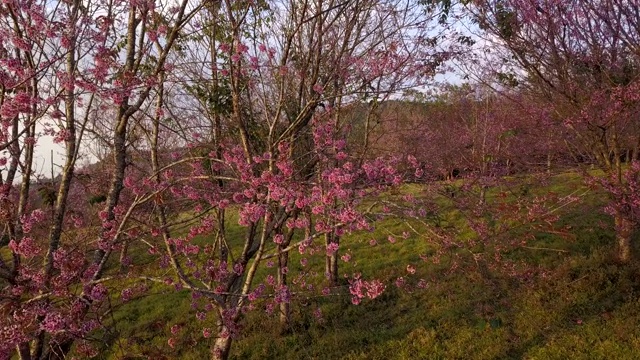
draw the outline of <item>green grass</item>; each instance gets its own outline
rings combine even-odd
[[[349,251],[355,255],[350,263],[341,263],[341,274],[362,273],[365,278],[377,277],[387,280],[387,290],[379,297],[354,307],[348,295],[302,298],[292,304],[292,326],[288,332],[282,333],[276,316],[258,312],[248,313],[243,322],[244,331],[233,343],[231,357],[237,359],[592,359],[634,359],[640,357],[640,264],[621,265],[615,262],[612,220],[600,210],[607,197],[585,187],[577,174],[566,173],[541,180],[533,177],[514,179],[498,188],[489,189],[486,202],[512,204],[521,199],[555,192],[559,198],[571,194],[580,194],[580,201],[555,209],[559,219],[552,228],[530,229],[520,226],[500,236],[499,240],[527,235],[531,237],[526,246],[506,253],[505,258],[516,263],[526,260],[536,270],[529,275],[521,271],[515,276],[501,268],[489,269],[478,267],[463,250],[438,264],[422,261],[419,255],[434,253],[439,245],[416,233],[393,244],[386,241],[388,234],[400,234],[407,228],[399,219],[384,220],[373,233],[358,233],[342,238],[341,252]],[[213,323],[210,317],[203,323],[196,322],[190,304],[190,294],[155,286],[148,297],[122,305],[114,311],[112,321],[117,327],[107,336],[101,359],[163,358],[200,359],[208,357],[211,340],[201,337],[201,328]],[[474,236],[461,213],[449,207],[454,200],[436,196],[415,185],[409,185],[400,192],[432,199],[447,211],[422,223],[411,223],[420,232],[433,227],[456,232],[459,238],[471,240]],[[398,276],[403,276],[410,285],[424,279],[428,285],[425,289],[398,289],[392,282]],[[178,346],[173,350],[166,344],[172,325],[179,325]],[[300,254],[292,252],[290,261],[293,275],[300,267]],[[405,269],[408,263],[415,265],[418,271],[411,276]],[[321,309],[323,321],[317,321],[312,314],[315,309]],[[237,236],[243,234],[237,226],[230,231]],[[321,268],[321,258],[308,265]],[[383,194],[383,198],[392,199],[400,194]],[[451,269],[454,259],[460,260],[456,270]],[[376,247],[369,244],[370,239],[377,239]],[[500,201],[500,193],[506,193],[507,197]],[[314,281],[321,283],[321,275]]]

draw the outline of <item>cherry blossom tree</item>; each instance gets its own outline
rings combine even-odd
[[[165,178],[165,171],[158,172],[157,184],[170,184],[171,192],[203,201],[197,208],[202,217],[185,238],[176,238],[163,215],[158,214],[158,227],[164,243],[161,255],[176,272],[171,282],[209,300],[201,308],[216,313],[217,322],[212,332],[217,338],[212,350],[214,357],[226,358],[244,311],[253,308],[256,300],[272,297],[266,304],[267,309],[278,308],[285,329],[289,320],[289,303],[296,287],[299,291],[311,291],[313,283],[299,281],[312,271],[290,274],[289,251],[297,250],[306,256],[320,253],[326,256],[325,271],[332,286],[339,285],[338,262],[341,235],[352,231],[370,229],[371,225],[359,206],[364,197],[402,181],[392,165],[381,160],[365,162],[362,155],[368,148],[367,130],[357,144],[347,141],[351,126],[343,117],[351,103],[365,99],[373,106],[400,90],[426,83],[448,55],[437,50],[428,34],[431,24],[412,2],[363,1],[357,2],[310,2],[237,3],[225,2],[210,4],[193,25],[196,36],[183,42],[185,61],[180,74],[184,90],[175,89],[184,100],[182,104],[168,98],[158,99],[163,112],[190,120],[181,122],[196,129],[197,137],[185,138],[197,160],[188,176]],[[239,209],[240,223],[246,234],[240,239],[230,236],[229,209]],[[256,272],[272,263],[277,271],[265,282],[256,282]],[[212,241],[202,251],[188,244],[195,237],[212,234]],[[369,292],[355,290],[354,299],[377,296],[381,288],[377,286]],[[186,103],[195,105],[198,113],[176,112],[176,108],[187,109]],[[370,284],[360,277],[357,284]],[[166,84],[175,78],[169,75]]]
[[[14,351],[23,359],[64,359],[76,340],[85,336],[98,326],[99,315],[93,311],[106,299],[107,291],[105,274],[107,261],[120,244],[126,218],[135,204],[120,203],[127,153],[126,137],[129,121],[148,99],[157,82],[157,75],[167,67],[167,56],[184,23],[196,9],[188,9],[185,1],[171,8],[156,8],[155,2],[72,2],[56,3],[15,0],[0,4],[1,21],[0,60],[4,66],[0,73],[0,104],[2,111],[2,150],[6,150],[2,163],[3,237],[7,237],[8,260],[4,251],[0,259],[3,323],[0,332],[0,353],[9,355]],[[98,98],[118,108],[110,124],[114,165],[111,188],[105,196],[106,204],[97,222],[102,228],[99,234],[78,230],[83,225],[79,210],[83,208],[80,174],[75,171],[82,141]],[[52,206],[50,219],[28,191],[34,179],[33,158],[38,137],[48,135],[65,146],[65,163],[57,179],[49,179],[53,189],[40,204]],[[153,43],[158,44],[156,53],[150,50]],[[23,174],[20,183],[15,178],[17,173]],[[81,343],[78,351],[86,350]],[[84,256],[91,251],[94,257]]]
[[[73,355],[96,355],[86,338],[104,324],[106,308],[123,282],[154,282],[190,292],[199,318],[204,319],[203,337],[216,336],[211,348],[213,358],[226,358],[246,312],[256,308],[280,312],[284,327],[288,326],[291,300],[305,291],[325,295],[345,286],[354,303],[380,295],[385,284],[361,274],[346,274],[351,279],[340,282],[337,262],[351,259],[348,251],[339,257],[342,236],[351,232],[372,230],[374,219],[364,201],[404,181],[396,169],[397,159],[367,159],[373,116],[379,104],[403,90],[426,84],[453,53],[440,45],[429,15],[414,1],[254,1],[164,2],[146,1],[60,2],[9,0],[0,4],[0,106],[3,126],[0,135],[0,160],[2,240],[0,258],[1,354],[26,359],[61,359]],[[51,136],[65,148],[62,171],[35,192],[31,187],[40,176],[32,169],[39,136]],[[94,141],[100,142],[101,163],[78,169],[82,152]],[[367,104],[356,143],[348,113],[354,105]],[[143,248],[154,263],[134,270],[130,253]],[[325,260],[324,271],[307,267],[308,258],[315,255]],[[301,271],[294,273],[289,254],[292,250],[301,253]],[[121,292],[122,301],[132,300],[132,288]],[[243,236],[229,230],[233,221],[242,228]]]
[[[637,130],[638,104],[638,51],[639,37],[638,28],[639,18],[636,10],[639,4],[635,1],[610,1],[605,3],[588,1],[570,1],[566,2],[517,0],[519,1],[481,1],[469,3],[468,8],[482,30],[489,34],[497,48],[504,50],[504,63],[512,66],[501,72],[502,76],[511,78],[536,92],[553,110],[552,118],[562,123],[574,133],[572,146],[590,155],[605,173],[616,178],[619,188],[615,193],[631,191],[623,177],[623,160],[637,159],[639,134]],[[616,207],[615,218],[620,261],[627,262],[631,255],[631,234],[635,226],[634,219],[620,207]]]

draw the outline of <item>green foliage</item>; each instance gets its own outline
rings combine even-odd
[[[439,19],[440,23],[446,23],[447,20],[453,9],[457,4],[466,5],[472,1],[470,0],[422,0],[418,1],[425,7],[427,11],[432,12],[439,8],[440,14]]]
[[[208,111],[212,114],[227,115],[231,113],[232,109],[231,89],[227,80],[220,80],[216,86],[203,86],[199,84],[185,85],[185,87],[191,94],[195,96],[206,106]]]
[[[55,190],[51,187],[47,186],[43,186],[39,188],[38,187],[38,192],[44,205],[49,206],[51,207],[55,205],[56,199],[56,194]]]
[[[519,84],[519,82],[515,74],[511,73],[497,72],[496,75],[497,75],[497,79],[502,85],[513,88],[517,87]]]
[[[498,1],[495,6],[495,13],[496,25],[498,28],[499,33],[503,39],[507,40],[511,40],[517,32],[517,15],[514,10],[507,7],[502,1]]]
[[[105,202],[107,198],[108,197],[104,194],[99,194],[95,195],[92,195],[89,199],[89,203],[92,205],[100,204]]]

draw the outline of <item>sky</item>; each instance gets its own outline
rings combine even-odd
[[[35,152],[33,169],[36,173],[47,177],[51,177],[51,172],[52,164],[51,160],[52,152],[53,151],[54,176],[61,172],[61,168],[64,163],[64,147],[60,144],[55,144],[53,141],[53,136],[43,136],[38,139]]]
[[[36,147],[34,166],[35,173],[46,177],[51,177],[52,167],[52,156],[53,158],[53,171],[54,175],[59,174],[64,163],[64,149],[63,144],[55,144],[53,141],[53,136],[43,135],[38,140]],[[435,86],[438,87],[443,84],[461,84],[467,80],[463,79],[463,70],[460,64],[452,64],[453,69],[445,73],[437,74],[434,79]],[[473,36],[477,44],[473,47],[475,51],[487,45],[483,40],[473,34],[472,27],[469,23],[463,20],[459,20],[453,27],[459,32]],[[84,162],[79,159],[79,166]]]

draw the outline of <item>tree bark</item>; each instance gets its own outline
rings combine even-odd
[[[228,332],[225,326],[222,326],[215,341],[212,353],[212,360],[224,360],[228,359],[232,342],[232,337],[228,336]]]
[[[28,342],[24,342],[17,345],[17,350],[19,357],[20,360],[30,360],[31,356]]]
[[[327,276],[330,285],[334,286],[338,285],[338,249],[336,251],[326,256],[325,265],[325,273]],[[327,246],[333,243],[339,244],[339,237],[334,234],[328,233],[325,237]]]
[[[622,213],[617,213],[615,216],[616,240],[618,245],[618,260],[624,264],[628,263],[631,259],[631,238],[633,231],[633,222],[626,217]]]
[[[290,302],[286,301],[279,304],[280,312],[279,316],[280,320],[281,332],[284,333],[289,330],[290,324],[290,317],[291,312],[290,307]],[[278,257],[279,264],[278,279],[278,284],[282,286],[287,286],[287,276],[283,270],[288,267],[288,252],[281,252]]]

